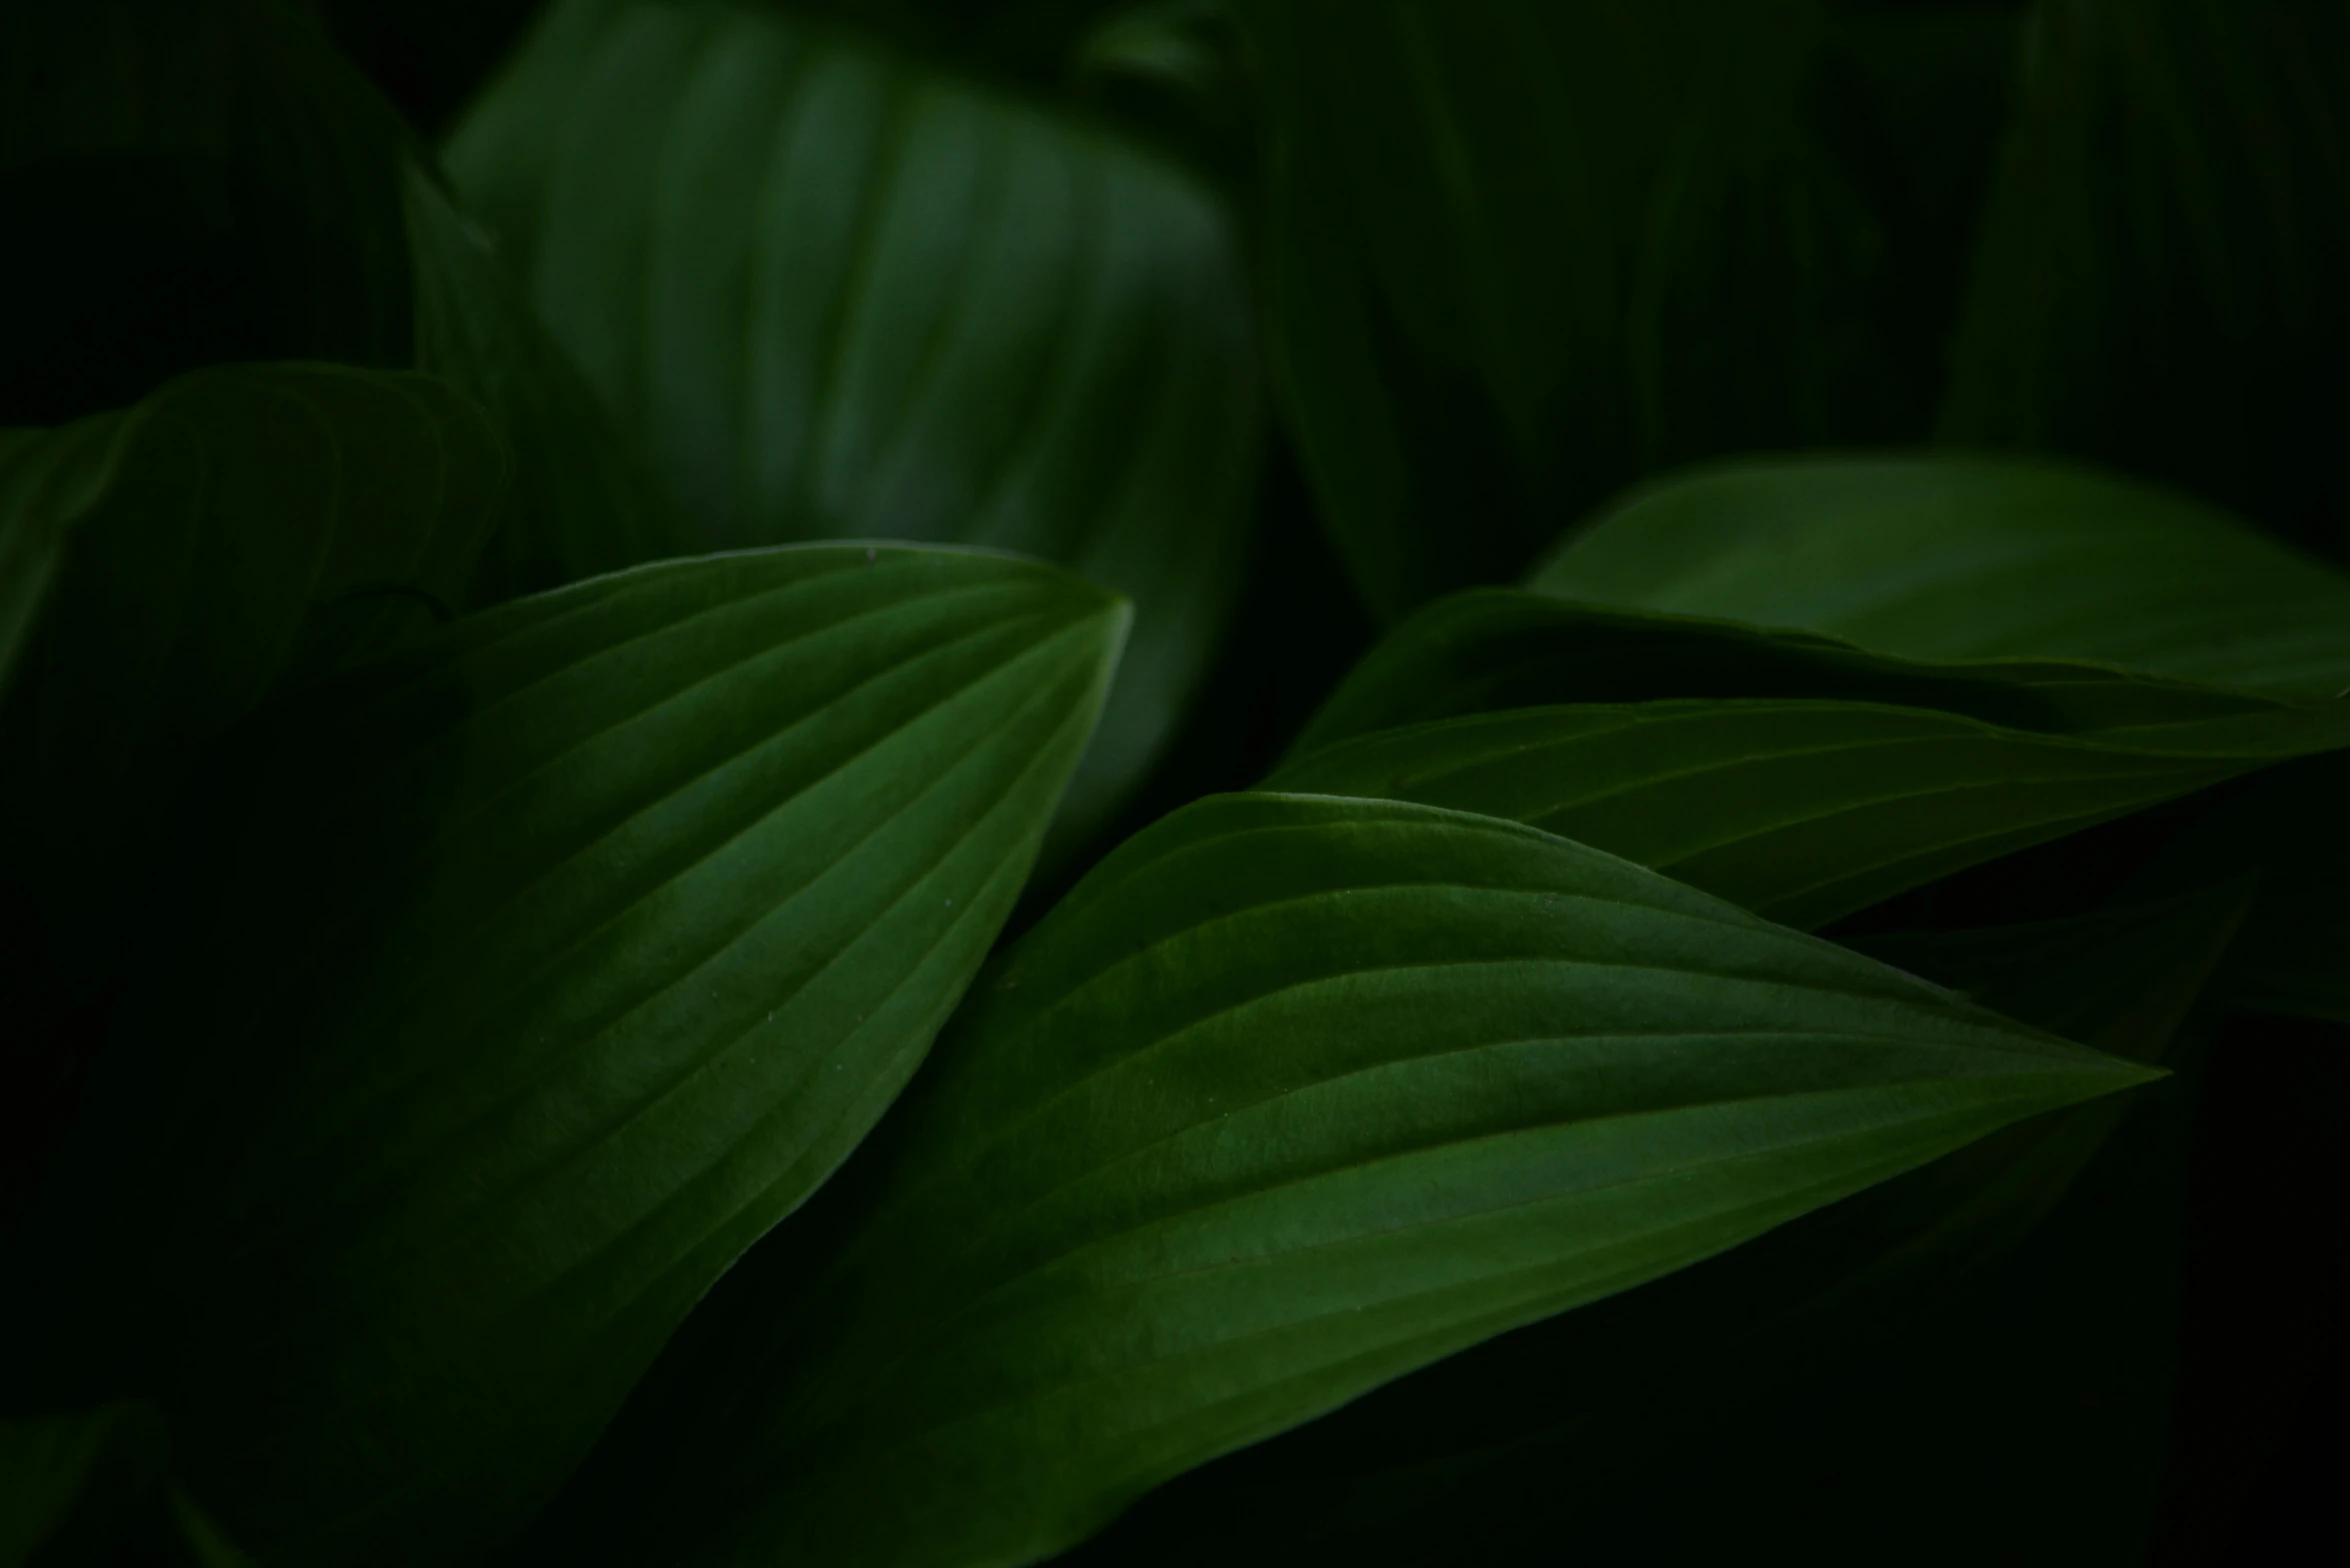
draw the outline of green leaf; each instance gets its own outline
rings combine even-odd
[[[1875,224],[1807,124],[1805,101],[1825,36],[1809,0],[1623,0],[1562,6],[1542,0],[1245,0],[1234,8],[1254,53],[1269,131],[1266,289],[1276,381],[1329,527],[1367,604],[1390,618],[1450,588],[1511,577],[1562,522],[1644,471],[1725,451],[1846,439],[1871,425],[1877,378],[1864,314],[1878,246]]]
[[[47,561],[46,610],[0,722],[0,788],[8,859],[30,885],[64,902],[46,917],[70,925],[87,905],[117,907],[117,857],[169,800],[208,746],[276,692],[376,653],[450,613],[496,520],[507,459],[484,413],[442,384],[422,376],[312,365],[207,370],[173,382],[133,409],[50,431],[0,432],[0,534]]]
[[[483,241],[437,188],[428,156],[371,86],[326,44],[312,21],[279,0],[93,0],[89,5],[16,7],[0,25],[6,108],[0,111],[0,203],[28,238],[10,257],[26,274],[6,313],[23,342],[0,381],[0,420],[52,423],[136,401],[173,372],[222,361],[303,359],[422,369],[446,379],[495,415],[515,456],[514,500],[473,594],[482,601],[698,549],[694,535],[565,353],[547,335]]]
[[[1822,638],[1775,635],[1723,623],[1629,616],[1494,589],[1444,600],[1400,627],[1345,683],[1266,787],[1296,792],[1409,800],[1518,820],[1626,857],[1784,923],[1809,929],[1979,863],[2294,756],[2350,746],[2350,703],[2304,708],[2241,694],[2056,663],[1930,664],[1881,658]]]
[[[273,1562],[406,1563],[474,1552],[515,1528],[574,1464],[678,1322],[735,1257],[821,1183],[905,1082],[1005,919],[1108,683],[1126,611],[1104,591],[1037,564],[980,552],[790,548],[642,568],[468,618],[281,721],[196,994],[155,996],[121,1031],[128,1063],[89,1093],[156,1096],[177,1126],[95,1146],[56,1188],[104,1257],[167,1172],[171,1237],[106,1295],[142,1302],[171,1353],[166,1411],[184,1437],[191,1482],[229,1531]],[[111,1225],[92,1217],[76,1169],[127,1204]],[[165,1061],[138,1046],[166,1017],[178,1041]]]
[[[1495,819],[1375,802],[1261,795],[1210,798],[1118,849],[983,979],[895,1129],[846,1244],[789,1309],[756,1315],[757,1352],[724,1368],[731,1406],[697,1419],[663,1554],[679,1561],[1028,1562],[1073,1543],[1158,1480],[1307,1419],[1452,1350],[1686,1265],[2028,1114],[2140,1082],[2147,1072],[2035,1033],[1831,945],[1773,926],[1609,856]],[[725,1523],[709,1545],[686,1549],[715,1516]]]
[[[1883,655],[1816,633],[1776,631],[1689,615],[1622,610],[1521,591],[1489,589],[1460,593],[1418,612],[1373,648],[1323,704],[1290,750],[1291,761],[1378,731],[1434,720],[1551,704],[1673,699],[1809,698],[1933,709],[2035,733],[2121,739],[2149,730],[2213,739],[2266,730],[2292,707],[2280,698],[2064,660],[1926,660]]]
[[[617,428],[584,376],[538,320],[486,240],[415,162],[402,168],[416,299],[417,362],[471,395],[497,417],[517,457],[516,486],[507,526],[499,531],[475,587],[473,602],[488,603],[650,561],[700,553],[704,545],[636,447]]]
[[[1047,113],[774,9],[737,3],[570,0],[557,6],[449,143],[450,169],[510,250],[534,300],[720,547],[846,536],[952,541],[1018,550],[1056,561],[1127,593],[1137,605],[1134,637],[1098,740],[1071,788],[1064,839],[1096,826],[1163,747],[1200,677],[1236,590],[1260,418],[1233,225],[1214,200],[1177,171],[1074,118]]]
[[[2033,8],[2015,117],[1980,226],[1970,285],[1950,350],[1952,378],[1943,434],[1961,441],[2072,454],[2197,487],[2313,543],[2343,547],[2324,444],[2349,412],[2337,368],[2350,342],[2350,311],[2336,282],[2350,262],[2350,208],[2340,195],[2350,162],[2350,9],[2313,0],[2044,0]]]
[[[0,1419],[0,1568],[20,1568],[65,1530],[77,1509],[88,1503],[114,1505],[152,1483],[162,1469],[167,1442],[161,1421],[150,1406],[126,1401],[88,1410],[50,1416]]]
[[[2092,472],[2027,462],[1962,457],[1784,461],[1699,472],[1639,491],[1575,534],[1527,580],[1533,590],[1562,598],[1810,629],[1911,658],[2019,656],[2091,659],[2180,677],[2324,697],[2350,688],[2350,578],[2261,535],[2230,516],[2180,496]]]
[[[1626,1471],[1676,1477],[1704,1450],[1690,1438],[1768,1392],[1774,1411],[1800,1412],[1837,1378],[1836,1356],[1883,1333],[1890,1307],[1950,1297],[1963,1278],[2021,1238],[2057,1203],[2138,1096],[2105,1098],[2019,1122],[1921,1168],[1803,1217],[1752,1243],[1620,1298],[1503,1337],[1379,1390],[1327,1418],[1191,1478],[1144,1504],[1073,1563],[1293,1563],[1304,1559],[1386,1564],[1519,1560],[1542,1532],[1617,1513]],[[2249,887],[2242,884],[2024,926],[1879,938],[1866,949],[1940,982],[1964,985],[1977,1001],[2137,1060],[2160,1062],[2244,911]],[[1857,1376],[1882,1375],[1880,1362],[1865,1359]],[[1957,1347],[1932,1342],[1919,1352],[1938,1356]]]

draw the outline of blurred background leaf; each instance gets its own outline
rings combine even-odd
[[[1136,627],[1108,713],[1065,805],[1055,855],[1095,832],[1162,752],[1210,662],[1243,580],[1259,438],[1259,396],[1236,236],[1216,197],[1169,164],[1071,115],[1047,111],[806,19],[736,1],[563,0],[451,138],[449,164],[469,199],[497,229],[535,301],[629,428],[640,433],[713,548],[846,536],[950,541],[1013,549],[1063,563],[1134,598]]]
[[[2016,111],[1980,228],[1941,433],[1952,440],[2072,454],[2183,485],[2249,513],[2287,537],[2341,556],[2350,550],[2336,487],[2320,479],[2334,434],[2350,420],[2350,396],[2339,368],[2350,347],[2350,304],[2340,286],[2350,253],[2350,9],[2328,0],[2040,0],[2028,23]]]
[[[444,376],[495,414],[516,458],[513,496],[475,597],[496,598],[695,549],[695,538],[562,351],[548,340],[474,232],[435,193],[429,158],[373,87],[335,52],[308,16],[279,0],[93,0],[89,5],[9,7],[0,30],[0,207],[14,233],[31,237],[0,258],[0,317],[20,347],[0,367],[0,424],[52,424],[133,402],[176,372],[218,362],[297,359],[424,369]]]
[[[1884,253],[1878,224],[1817,132],[1812,111],[1827,40],[1822,8],[1803,0],[1646,0],[1559,6],[1528,0],[1465,0],[1444,6],[1245,0],[1237,8],[1259,77],[1269,143],[1265,251],[1272,356],[1286,412],[1334,536],[1367,603],[1387,617],[1454,586],[1508,578],[1575,514],[1642,472],[1726,450],[1859,438],[1875,431],[1883,366],[1867,323]]]

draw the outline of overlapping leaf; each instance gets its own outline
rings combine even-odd
[[[1907,657],[1940,659],[2009,656],[2088,659],[2301,696],[2329,696],[2350,687],[2350,579],[2184,496],[2084,470],[2020,461],[1938,457],[1795,461],[1727,468],[1666,481],[1638,493],[1574,535],[1527,580],[1530,589],[1562,598],[1810,629]]]
[[[840,547],[762,551],[644,568],[465,619],[405,656],[321,697],[269,762],[198,994],[154,998],[126,1032],[133,1064],[98,1092],[165,1094],[179,1131],[118,1155],[168,1172],[172,1237],[127,1287],[161,1329],[173,1371],[165,1400],[196,1482],[233,1537],[282,1562],[413,1562],[479,1551],[552,1490],[711,1279],[829,1174],[910,1074],[1009,910],[1106,687],[1126,614],[1106,593],[1049,568],[991,554]],[[162,1007],[184,1043],[168,1061],[138,1047]],[[102,1278],[119,1233],[85,1236]]]
[[[25,422],[54,422],[133,402],[173,372],[219,361],[302,359],[421,369],[446,378],[493,413],[516,456],[515,497],[477,592],[495,598],[694,549],[694,536],[563,351],[549,339],[483,242],[450,207],[398,117],[295,9],[276,0],[93,0],[89,5],[14,7],[0,29],[0,202],[25,236],[9,260],[28,274],[4,307],[16,344],[0,394]],[[140,276],[133,262],[161,257],[162,277]]]
[[[1835,1355],[1883,1321],[1886,1307],[1940,1295],[2028,1231],[2053,1206],[2138,1097],[2124,1095],[2031,1118],[1667,1280],[1495,1340],[1368,1395],[1332,1416],[1176,1483],[1071,1560],[1073,1564],[1279,1563],[1311,1558],[1393,1565],[1517,1558],[1547,1531],[1613,1514],[1624,1475],[1764,1394],[1807,1404],[1821,1392],[1793,1381],[1898,1376],[1878,1354],[1839,1370]],[[2162,1061],[2246,907],[2242,884],[2025,927],[1887,937],[1871,950],[2035,1025],[2063,1031],[2135,1060]],[[1937,1357],[1953,1347],[1929,1340],[1908,1353]]]
[[[1937,664],[1881,658],[1824,638],[1780,636],[1722,623],[1606,612],[1496,589],[1443,601],[1399,628],[1335,694],[1269,788],[1419,801],[1523,821],[1625,856],[1786,923],[1810,928],[1972,865],[2292,757],[2350,747],[2350,704],[2307,707],[2088,666],[2033,661]]]
[[[1406,0],[1247,0],[1233,9],[1253,47],[1269,131],[1267,289],[1276,377],[1326,518],[1367,604],[1389,617],[1451,588],[1511,577],[1562,522],[1642,472],[1720,451],[1848,439],[1876,402],[1864,313],[1877,244],[1874,224],[1806,124],[1806,100],[1821,44],[1820,7],[1803,0],[1462,0],[1435,7]]]
[[[848,536],[943,540],[1010,548],[1058,561],[1129,594],[1137,604],[1135,636],[1101,734],[1065,808],[1071,838],[1098,822],[1164,743],[1204,665],[1237,583],[1259,412],[1243,290],[1229,219],[1182,174],[1074,118],[1046,113],[767,7],[728,1],[565,0],[452,138],[448,161],[465,195],[497,229],[542,311],[720,546]]]
[[[50,431],[0,432],[0,538],[28,575],[10,584],[20,639],[40,612],[0,727],[0,785],[8,858],[25,888],[67,901],[48,918],[71,925],[84,904],[113,902],[120,845],[149,824],[207,745],[289,683],[364,657],[449,613],[498,517],[507,460],[484,413],[432,378],[313,365],[209,370],[175,381],[133,409]]]
[[[2144,1071],[2032,1032],[1873,962],[1771,925],[1624,862],[1513,824],[1408,805],[1269,795],[1214,798],[1170,817],[1117,851],[984,979],[892,1139],[850,1242],[789,1313],[761,1317],[758,1357],[725,1373],[732,1399],[698,1421],[663,1548],[693,1563],[846,1555],[887,1563],[1032,1561],[1083,1537],[1148,1486],[1478,1340],[1690,1263],[2018,1118],[2137,1081]]]

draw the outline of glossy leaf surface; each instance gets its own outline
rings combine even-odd
[[[1812,133],[1804,107],[1821,44],[1820,7],[1801,0],[1454,0],[1247,0],[1233,7],[1255,55],[1268,135],[1267,299],[1276,378],[1328,524],[1367,605],[1388,618],[1452,588],[1511,577],[1565,521],[1643,471],[1728,450],[1846,440],[1856,410],[1866,421],[1874,375],[1863,309],[1878,242],[1874,222]]]
[[[2145,1072],[2026,1029],[1833,946],[1771,925],[1619,860],[1511,823],[1397,804],[1266,795],[1210,798],[1123,845],[985,977],[887,1147],[868,1211],[795,1308],[758,1324],[763,1358],[728,1375],[733,1409],[699,1424],[673,1527],[690,1535],[720,1506],[746,1509],[696,1562],[853,1554],[872,1563],[1031,1562],[1089,1533],[1148,1486],[1491,1335],[1683,1266],[2033,1112],[2130,1085]]]
[[[576,1460],[679,1320],[732,1259],[822,1182],[911,1073],[1007,914],[1107,686],[1126,613],[1107,593],[1049,568],[991,554],[838,547],[756,552],[643,568],[462,620],[414,652],[321,696],[270,761],[218,927],[171,1179],[174,1236],[141,1284],[174,1348],[167,1412],[182,1432],[192,1480],[232,1536],[275,1562],[410,1562],[475,1552],[513,1529]]]
[[[454,135],[447,156],[460,187],[497,231],[538,306],[719,547],[850,536],[939,540],[1008,548],[1054,560],[1130,595],[1136,630],[1099,737],[1066,805],[1071,836],[1096,823],[1162,747],[1200,675],[1238,583],[1260,412],[1233,226],[1214,199],[1178,171],[1072,116],[1054,115],[767,6],[565,0]]]
[[[1961,458],[1790,461],[1701,472],[1643,489],[1574,535],[1527,580],[1533,590],[1562,598],[1808,629],[1913,658],[2046,657],[2085,659],[2300,696],[2331,696],[2350,687],[2350,577],[2283,546],[2224,513],[2169,492],[2083,470],[2027,462]]]

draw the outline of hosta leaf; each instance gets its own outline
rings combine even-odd
[[[169,799],[205,747],[279,689],[366,656],[450,613],[496,520],[507,460],[484,413],[439,382],[421,376],[312,365],[207,370],[173,382],[134,408],[50,431],[0,432],[0,535],[50,562],[43,622],[25,649],[20,684],[0,718],[0,798],[6,801],[8,859],[27,881],[75,904],[119,899],[113,856]],[[49,918],[70,924],[72,910],[51,907]]]
[[[173,1238],[134,1286],[174,1347],[166,1411],[184,1437],[192,1482],[233,1536],[277,1563],[415,1562],[478,1552],[554,1488],[691,1305],[731,1260],[824,1179],[911,1073],[1007,914],[1106,687],[1126,613],[1107,593],[1041,565],[980,553],[840,547],[755,552],[642,568],[468,618],[288,720],[222,908],[207,1009],[169,998],[186,1058],[185,1154],[169,1154]]]
[[[1237,585],[1259,414],[1233,226],[1211,197],[1175,170],[1076,119],[1033,108],[773,8],[726,1],[564,0],[449,143],[458,184],[500,234],[539,307],[720,546],[853,536],[940,540],[1009,548],[1052,559],[1127,593],[1136,603],[1135,634],[1098,741],[1070,793],[1065,836],[1094,826],[1164,743],[1200,674]]]
[[[1965,305],[1951,343],[1952,381],[1943,430],[1960,441],[2069,453],[2191,485],[2315,543],[2344,546],[2324,447],[2350,410],[2336,369],[2350,343],[2350,312],[2335,281],[2350,262],[2350,209],[2340,197],[2350,166],[2350,10],[2323,0],[2041,0],[2032,10],[2014,120],[1982,220]]]
[[[1728,450],[1846,440],[1877,402],[1864,311],[1877,243],[1873,222],[1806,124],[1805,102],[1823,38],[1819,7],[1804,0],[1623,0],[1562,6],[1539,0],[1245,0],[1233,9],[1254,52],[1268,129],[1268,297],[1275,376],[1328,523],[1367,604],[1389,617],[1451,588],[1512,576],[1563,521],[1645,470]]]
[[[2137,1096],[2102,1099],[2017,1123],[1919,1169],[1796,1220],[1764,1238],[1650,1286],[1494,1340],[1378,1391],[1328,1418],[1186,1478],[1145,1503],[1071,1563],[1294,1562],[1304,1557],[1395,1565],[1519,1559],[1528,1541],[1566,1523],[1619,1517],[1626,1470],[1675,1476],[1695,1462],[1691,1435],[1768,1391],[1794,1416],[1817,1398],[1837,1352],[1882,1330],[1887,1306],[1948,1295],[1966,1273],[2023,1234],[2059,1199]],[[2136,1060],[2160,1060],[2243,912],[2247,889],[2240,885],[2027,926],[1885,938],[1874,950],[2038,1026],[2064,1029]],[[1864,1359],[1857,1377],[1886,1376],[1880,1361]],[[1953,1347],[1928,1342],[1917,1353],[1938,1356]]]
[[[490,602],[648,561],[698,553],[702,543],[637,450],[617,429],[589,383],[537,319],[485,239],[415,163],[402,166],[417,315],[417,361],[476,398],[497,417],[518,457],[515,497],[475,585],[474,601]]]
[[[1532,590],[1562,598],[1810,629],[1911,658],[2018,656],[2092,659],[2193,679],[2323,697],[2350,688],[2350,578],[2257,533],[2232,517],[2178,495],[2079,469],[2022,461],[1940,457],[1789,461],[1700,472],[1641,490],[1566,541],[1527,581]]]
[[[985,977],[872,1175],[870,1206],[792,1310],[759,1321],[760,1353],[726,1369],[732,1411],[698,1422],[666,1553],[679,1561],[1028,1562],[1075,1542],[1152,1484],[1483,1338],[1686,1265],[2028,1114],[2138,1082],[2145,1071],[2038,1034],[1831,945],[1775,927],[1607,855],[1497,820],[1385,803],[1267,795],[1213,798],[1178,813],[1119,849]],[[701,1550],[682,1548],[715,1517],[725,1525]]]
[[[1370,651],[1317,711],[1290,751],[1294,762],[1342,741],[1409,724],[1560,703],[1641,702],[1675,698],[1813,698],[1933,709],[2036,733],[2121,739],[2157,729],[2173,740],[2191,732],[2207,739],[2266,733],[2292,706],[2284,700],[2066,660],[1925,660],[1885,656],[1821,634],[1770,630],[1689,615],[1629,611],[1520,591],[1491,589],[1460,593],[1416,613]]]
[[[311,20],[280,0],[91,0],[86,5],[13,7],[0,28],[0,206],[24,238],[6,260],[23,274],[6,316],[18,343],[0,380],[0,422],[55,423],[138,399],[175,371],[221,361],[300,359],[418,368],[444,377],[493,413],[516,456],[513,505],[475,594],[494,598],[697,548],[692,533],[562,350],[549,339],[487,248],[434,185],[425,155],[376,91],[327,45]]]
[[[1407,800],[1515,819],[1613,852],[1788,924],[1810,928],[1979,863],[2291,757],[2350,746],[2350,703],[2301,706],[2053,661],[1938,664],[1885,659],[1819,638],[1778,636],[1726,624],[1599,612],[1507,591],[1481,591],[1434,605],[1397,630],[1339,690],[1268,788]]]

